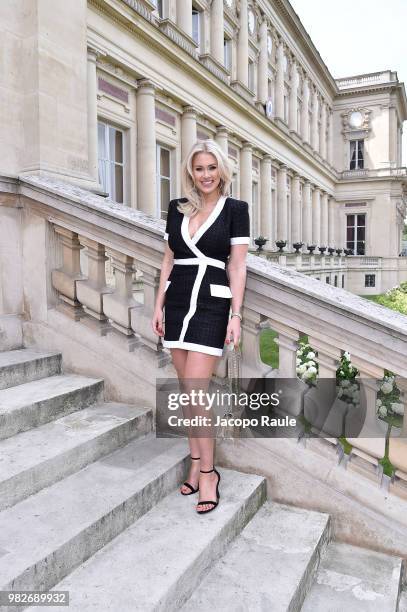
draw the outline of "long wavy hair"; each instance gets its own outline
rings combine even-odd
[[[210,153],[216,158],[220,175],[220,182],[218,187],[219,193],[219,197],[229,195],[232,178],[233,169],[227,156],[216,142],[211,139],[201,141],[197,141],[192,147],[189,153],[182,163],[182,185],[184,194],[188,201],[183,203],[179,203],[178,210],[188,216],[192,216],[203,208],[203,201],[201,195],[194,182],[192,168],[194,156],[199,153]]]

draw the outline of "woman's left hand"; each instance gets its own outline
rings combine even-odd
[[[239,345],[241,333],[241,323],[239,317],[233,316],[229,321],[227,328],[225,342],[228,346],[233,340],[234,345],[237,346]]]

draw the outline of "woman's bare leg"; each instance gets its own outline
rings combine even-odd
[[[176,370],[180,384],[184,378],[185,365],[188,357],[188,351],[184,349],[173,348],[171,349],[172,361]],[[200,467],[200,461],[191,461],[190,469],[186,481],[190,483],[193,488],[196,489],[199,481]],[[188,439],[191,457],[200,457],[200,449],[199,444],[196,438],[190,436]],[[184,485],[182,485],[180,491],[185,494],[191,493],[190,489]]]
[[[194,380],[199,379],[199,388],[205,391],[209,388],[209,384],[218,359],[219,357],[206,354],[194,351],[189,351],[184,368],[184,379],[194,385]],[[208,431],[208,437],[193,438],[194,443],[198,443],[199,455],[195,455],[201,457],[200,465],[200,469],[207,471],[212,469],[214,465],[214,460],[215,438],[209,434],[213,433]],[[199,473],[199,500],[212,500],[216,501],[216,484],[218,480],[216,473],[213,472],[206,474]],[[211,509],[212,505],[207,504],[198,507],[201,510]],[[209,414],[203,407],[201,411],[195,411],[205,416]]]

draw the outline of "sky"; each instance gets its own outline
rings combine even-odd
[[[290,0],[291,5],[296,12],[333,77],[337,78],[390,69],[397,72],[399,81],[404,83],[407,90],[407,0],[334,0]],[[407,120],[403,127],[403,165],[407,166]]]

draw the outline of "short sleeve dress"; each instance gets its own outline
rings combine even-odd
[[[226,271],[226,263],[233,244],[250,244],[250,222],[247,202],[223,196],[218,201],[208,218],[191,239],[189,231],[189,218],[177,209],[178,203],[188,201],[182,198],[170,201],[168,211],[166,228],[164,236],[174,254],[174,264],[165,289],[165,333],[162,345],[167,348],[179,348],[196,351],[218,356],[222,356],[230,310],[231,292]]]

